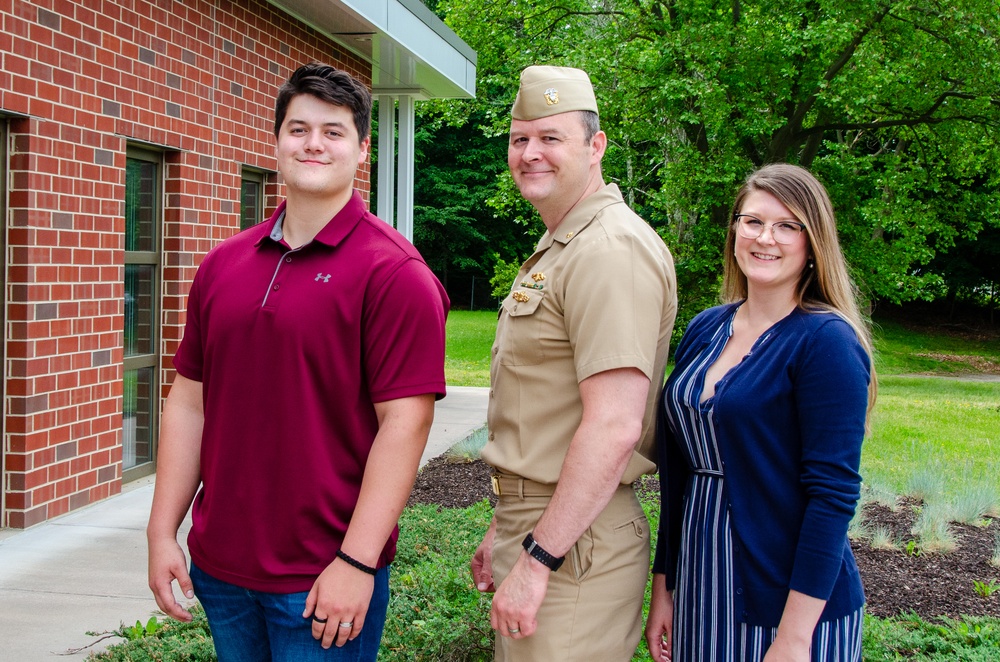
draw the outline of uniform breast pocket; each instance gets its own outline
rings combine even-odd
[[[515,366],[535,365],[541,362],[544,357],[541,344],[541,338],[544,292],[523,288],[514,290],[502,303],[506,315],[502,315],[498,328],[499,350],[499,360],[501,364]]]

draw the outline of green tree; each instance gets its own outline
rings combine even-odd
[[[1000,14],[995,0],[935,0],[919,3],[886,0],[680,1],[635,0],[508,2],[442,0],[437,7],[456,32],[479,52],[479,127],[490,136],[506,131],[519,71],[528,64],[549,63],[583,67],[592,76],[611,146],[605,162],[606,177],[619,183],[632,205],[664,235],[677,260],[682,313],[686,317],[712,301],[717,286],[721,247],[734,191],[749,171],[767,162],[786,161],[809,166],[828,187],[838,212],[845,251],[864,292],[874,299],[901,301],[939,297],[948,287],[938,259],[960,242],[973,241],[985,227],[1000,227],[1000,156],[995,133],[1000,121]],[[510,190],[494,197],[500,209],[517,203]]]
[[[420,109],[415,140],[417,166],[415,173],[414,243],[445,286],[465,287],[465,283],[451,283],[450,275],[457,273],[482,279],[482,292],[490,293],[489,280],[498,259],[519,261],[533,246],[538,234],[525,220],[523,206],[498,205],[496,201],[511,185],[506,163],[506,136],[488,135],[480,129],[481,115],[476,108],[470,118],[444,112],[441,104]]]

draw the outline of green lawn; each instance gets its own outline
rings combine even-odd
[[[451,311],[448,317],[446,331],[446,360],[445,364],[446,380],[448,384],[460,386],[489,386],[489,356],[496,329],[497,313],[492,311]]]
[[[927,473],[936,475],[941,487],[940,499],[954,499],[984,483],[989,483],[1000,497],[1000,476],[995,462],[1000,453],[1000,382],[967,381],[955,379],[890,375],[882,377],[874,417],[873,432],[864,444],[862,467],[866,481],[889,489],[898,494],[908,494]]]
[[[926,374],[950,375],[981,372],[990,365],[994,371],[1000,369],[1000,342],[973,334],[956,335],[945,332],[920,332],[911,330],[898,322],[876,319],[873,329],[877,353],[876,365],[879,374],[890,375],[927,373]]]

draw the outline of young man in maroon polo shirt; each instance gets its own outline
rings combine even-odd
[[[409,495],[432,420],[435,399],[444,396],[444,326],[449,300],[413,246],[367,210],[353,184],[357,168],[368,159],[371,95],[365,87],[345,72],[316,63],[299,68],[279,90],[275,116],[276,156],[288,196],[269,220],[218,245],[204,258],[190,290],[185,335],[173,362],[177,373],[163,411],[154,499],[148,529],[150,586],[162,611],[182,621],[192,617],[173,597],[173,580],[189,599],[196,595],[206,610],[219,660],[375,660],[388,602],[388,564],[394,559],[398,517]],[[193,501],[190,572],[175,536]]]

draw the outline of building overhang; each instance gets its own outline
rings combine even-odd
[[[475,98],[476,53],[419,0],[268,0],[276,7],[300,20],[370,64],[374,95],[407,95],[419,100],[446,98]]]

